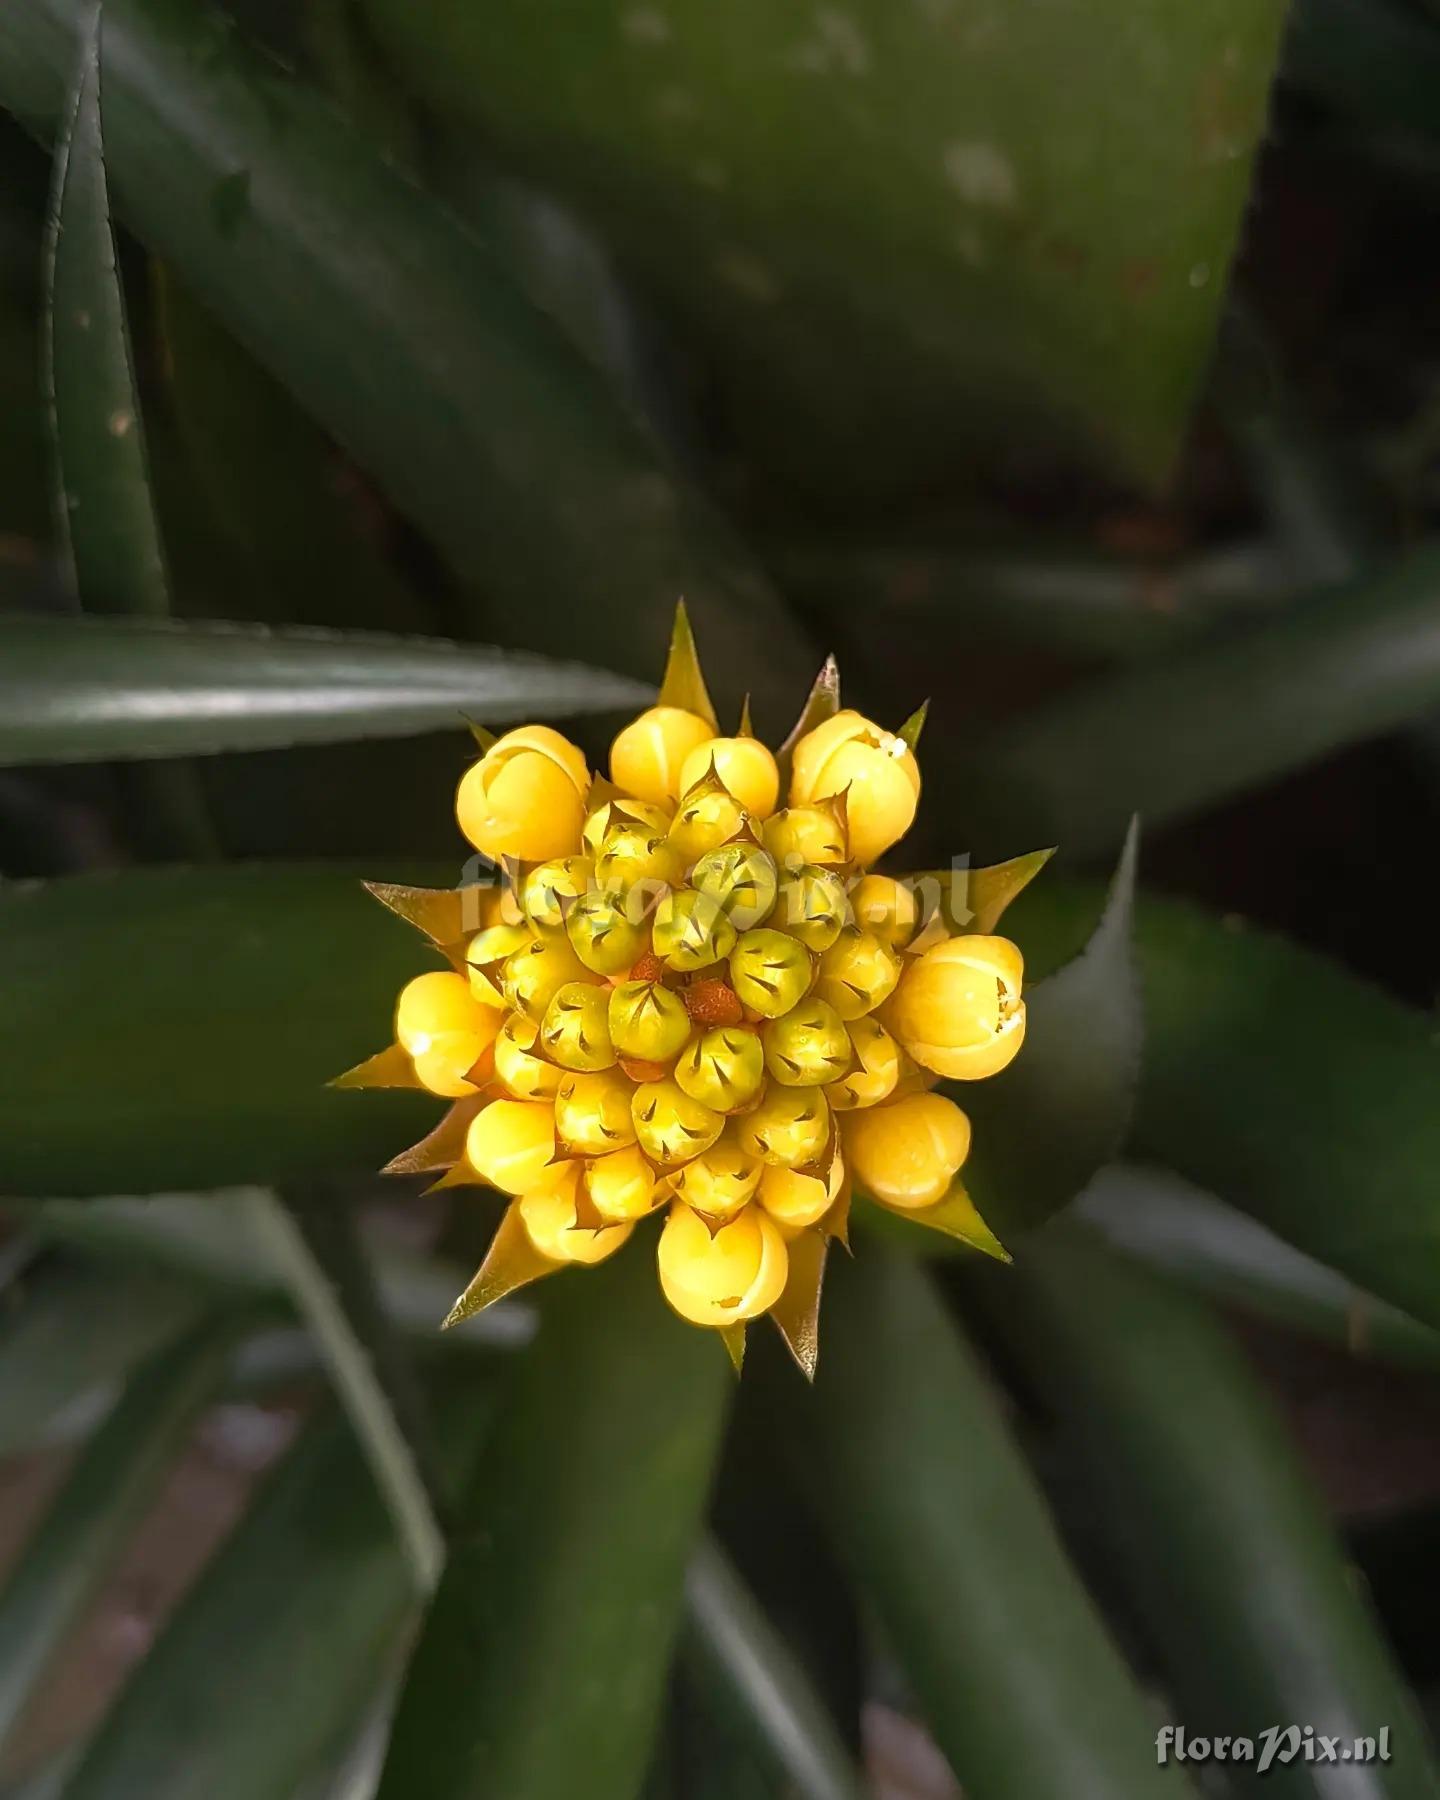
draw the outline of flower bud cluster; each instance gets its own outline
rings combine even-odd
[[[836,710],[795,742],[787,770],[748,730],[725,738],[697,710],[661,703],[625,727],[613,742],[608,781],[592,776],[581,750],[547,727],[529,726],[496,740],[461,780],[456,815],[469,842],[500,865],[512,903],[502,919],[471,935],[454,972],[419,975],[401,993],[395,1035],[419,1085],[460,1103],[464,1153],[448,1179],[479,1180],[513,1197],[514,1215],[491,1254],[530,1259],[485,1286],[488,1295],[555,1267],[603,1261],[649,1213],[664,1213],[656,1256],[661,1287],[672,1308],[693,1323],[727,1331],[796,1298],[791,1277],[819,1289],[816,1258],[791,1259],[801,1234],[842,1235],[852,1178],[878,1203],[922,1217],[949,1195],[969,1149],[970,1123],[955,1102],[931,1090],[937,1077],[971,1079],[995,1073],[1018,1051],[1025,1027],[1020,952],[999,936],[931,937],[907,883],[866,869],[901,837],[915,816],[921,780],[912,746],[853,712]]]

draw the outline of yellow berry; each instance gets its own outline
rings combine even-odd
[[[895,1209],[910,1210],[926,1207],[941,1199],[966,1159],[971,1139],[968,1118],[954,1102],[936,1093],[916,1093],[883,1106],[843,1115],[844,1150],[857,1181],[873,1198]]]
[[[979,1079],[1001,1071],[1019,1051],[1025,1033],[1025,1007],[1021,995],[1024,962],[1016,945],[1001,937],[976,935],[951,938],[924,954],[906,970],[891,1008],[893,1029],[910,1055],[924,1067],[950,1078]]]
[[[711,726],[696,714],[671,706],[657,706],[646,711],[619,733],[612,744],[610,760],[611,780],[624,792],[646,802],[655,803],[677,799],[681,791],[681,770],[690,751],[711,738]]]
[[[395,1038],[411,1057],[418,1078],[427,1090],[448,1098],[472,1097],[476,1090],[466,1076],[499,1031],[504,1015],[500,1010],[482,1005],[473,997],[467,977],[448,971],[436,971],[415,978],[403,988],[396,1007]]]
[[[587,982],[573,982],[561,987],[550,1001],[540,1027],[540,1042],[549,1058],[566,1070],[592,1072],[610,1067],[617,1058],[608,1030],[609,989]]]
[[[874,1010],[893,992],[900,977],[901,963],[899,955],[875,937],[852,926],[846,928],[821,957],[815,988],[817,996],[827,1001],[844,1020],[853,1020]]]
[[[592,1265],[605,1260],[625,1243],[634,1227],[625,1222],[594,1229],[576,1226],[576,1186],[580,1177],[577,1165],[570,1164],[563,1178],[548,1186],[522,1195],[518,1202],[519,1215],[532,1245],[540,1254],[558,1262]]]
[[[696,862],[691,872],[691,885],[717,902],[738,932],[744,932],[762,923],[773,909],[778,891],[778,875],[773,858],[757,845],[741,842],[726,845],[707,853]]]
[[[562,1075],[560,1068],[537,1053],[539,1026],[535,1021],[520,1013],[510,1013],[495,1040],[494,1059],[497,1078],[514,1099],[531,1101],[555,1098]]]
[[[485,1010],[472,998],[466,978],[452,971],[435,971],[415,977],[403,988],[397,1002],[395,1018],[395,1038],[408,1053],[426,1049],[436,1036],[469,1032],[476,1027]]]
[[[674,1078],[686,1094],[715,1112],[732,1112],[748,1104],[760,1090],[764,1079],[764,1050],[758,1034],[740,1027],[722,1026],[709,1029],[687,1046],[676,1065]]]
[[[639,826],[651,837],[664,837],[670,828],[670,812],[667,805],[655,805],[623,796],[603,802],[588,814],[583,830],[583,840],[592,855],[598,853],[602,841],[611,830],[623,826]]]
[[[788,1269],[788,1255],[783,1238],[762,1210],[752,1205],[713,1234],[705,1222],[683,1204],[673,1208],[659,1239],[657,1262],[662,1289],[672,1309],[694,1324],[720,1329],[758,1317],[775,1304],[784,1290]]]
[[[850,1065],[852,1047],[843,1022],[831,1006],[811,997],[802,1000],[786,1014],[773,1020],[764,1030],[765,1059],[768,1072],[780,1084],[799,1087],[825,1085],[841,1077]]]
[[[895,950],[903,949],[913,936],[918,920],[919,907],[914,890],[909,884],[886,875],[872,873],[864,876],[851,891],[850,901],[855,923],[863,930]]]
[[[568,854],[579,846],[590,776],[582,752],[559,733],[545,726],[530,726],[506,734],[461,778],[456,804],[458,823],[467,840],[487,857],[542,861]]]
[[[555,1162],[554,1112],[551,1105],[497,1099],[485,1106],[471,1123],[466,1137],[466,1159],[483,1181],[514,1196],[535,1190],[558,1178],[560,1171]]]
[[[725,914],[718,899],[691,888],[681,888],[666,894],[657,905],[652,928],[653,951],[671,968],[681,972],[693,972],[728,957],[737,939],[737,928]]]
[[[678,1165],[709,1149],[719,1136],[724,1124],[724,1116],[693,1099],[672,1079],[638,1086],[632,1098],[632,1116],[640,1146],[651,1160],[664,1168]]]
[[[884,731],[854,711],[843,710],[813,730],[798,742],[793,756],[790,804],[805,805],[844,793],[851,858],[868,866],[903,836],[913,822],[920,792],[920,775],[915,756],[901,738]]]
[[[511,1008],[537,1020],[541,1019],[555,993],[568,983],[587,978],[588,973],[563,934],[550,934],[543,937],[532,935],[526,943],[507,957],[500,970],[500,985],[506,1001]]]
[[[502,1006],[504,1002],[502,990],[497,984],[500,966],[508,956],[532,941],[534,933],[527,924],[498,923],[487,927],[470,938],[466,948],[466,958],[472,997],[483,1004]]]
[[[681,867],[688,867],[703,855],[729,842],[749,829],[749,818],[740,802],[718,781],[707,777],[701,784],[685,793],[669,830],[669,842],[679,858]]]
[[[842,880],[831,871],[817,866],[803,866],[781,881],[775,911],[769,923],[797,939],[813,952],[822,952],[831,945],[851,918],[851,909]]]
[[[776,1165],[766,1165],[756,1194],[760,1204],[787,1236],[815,1225],[824,1217],[838,1197],[843,1180],[843,1162],[836,1157],[832,1170],[826,1177]]]
[[[616,1070],[590,1073],[567,1073],[560,1082],[555,1101],[555,1127],[557,1140],[569,1151],[580,1156],[601,1156],[634,1143],[635,1135],[631,1114],[632,1083]]]
[[[763,1164],[741,1149],[728,1130],[712,1148],[684,1165],[675,1175],[675,1195],[684,1203],[712,1220],[727,1220],[739,1213],[752,1197],[760,1181]]]
[[[810,953],[795,938],[776,930],[762,928],[743,932],[729,958],[732,987],[744,1006],[754,1014],[773,1019],[790,1011],[809,989],[815,969]]]
[[[575,955],[588,969],[609,977],[629,970],[648,947],[649,929],[643,915],[643,897],[632,891],[591,891],[573,902],[566,921],[566,933]]]
[[[771,1083],[756,1107],[737,1120],[737,1139],[743,1149],[767,1163],[795,1169],[815,1162],[823,1155],[830,1138],[831,1127],[829,1109],[820,1089],[791,1087]]]
[[[680,790],[682,797],[701,784],[712,771],[720,783],[756,820],[764,820],[775,810],[779,791],[779,773],[775,758],[765,745],[753,737],[716,737],[708,740],[691,751],[682,768]]]
[[[766,848],[779,866],[789,873],[808,865],[838,867],[849,861],[851,854],[846,827],[836,802],[826,801],[819,804],[789,807],[774,815],[763,826],[763,837]]]
[[[847,1111],[874,1106],[888,1098],[899,1081],[901,1069],[901,1051],[892,1036],[871,1016],[852,1020],[847,1028],[852,1050],[852,1064],[848,1072],[826,1087],[826,1097],[833,1111]]]
[[[588,890],[594,879],[592,858],[576,855],[544,862],[529,872],[521,885],[520,902],[531,923],[541,930],[556,931],[563,929],[570,905]]]
[[[619,1056],[664,1064],[677,1056],[691,1035],[691,1021],[683,999],[658,982],[631,980],[614,989],[610,995],[608,1016],[611,1042]]]
[[[653,1166],[637,1146],[630,1146],[601,1156],[588,1163],[583,1179],[590,1199],[596,1210],[608,1221],[623,1222],[643,1217],[652,1211],[665,1195],[657,1190],[657,1178]]]
[[[651,890],[651,900],[667,885],[679,880],[684,860],[667,835],[668,827],[662,826],[658,831],[645,823],[623,821],[612,826],[601,839],[595,857],[595,876],[599,887],[614,890],[625,890],[644,884]]]
[[[474,1050],[473,1041],[466,1037],[448,1034],[435,1039],[426,1050],[412,1054],[411,1058],[417,1080],[425,1090],[445,1098],[475,1098],[478,1085],[469,1077],[481,1052]]]

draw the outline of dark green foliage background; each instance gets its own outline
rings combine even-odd
[[[1196,1769],[1156,1763],[1155,1730],[1391,1732],[1392,1761],[1347,1772],[1373,1800],[1435,1797],[1440,1657],[1412,1596],[1433,1592],[1440,1486],[1378,1458],[1405,1505],[1362,1530],[1299,1454],[1284,1374],[1318,1356],[1341,1422],[1433,1419],[1440,1368],[1440,974],[1428,847],[1440,821],[1440,348],[1434,331],[1440,18],[1430,0],[851,0],[834,5],[377,0],[27,0],[0,9],[0,1477],[61,1441],[75,1454],[0,1583],[0,1800],[859,1800],[879,1784],[884,1721],[909,1713],[975,1800],[1115,1800],[1202,1791]],[[466,722],[560,721],[600,767],[617,718],[646,703],[683,595],[720,709],[779,739],[828,649],[841,653],[845,700],[894,727],[930,696],[912,868],[1060,847],[1004,923],[1026,952],[1031,1031],[1023,1058],[973,1094],[972,1195],[1015,1259],[1005,1267],[857,1207],[854,1256],[832,1265],[813,1389],[757,1327],[738,1388],[720,1346],[663,1308],[645,1245],[437,1336],[495,1221],[488,1196],[422,1202],[370,1173],[436,1117],[422,1095],[335,1093],[325,1081],[384,1042],[394,992],[428,955],[359,881],[473,878],[449,812]],[[126,1551],[224,1402],[254,1401],[297,1429],[111,1703],[47,1761],[33,1735]],[[1329,1797],[1335,1771],[1302,1760],[1214,1791]]]

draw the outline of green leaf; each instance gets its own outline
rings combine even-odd
[[[56,151],[51,227],[46,247],[49,394],[60,485],[57,515],[70,552],[74,585],[88,610],[162,617],[170,611],[164,560],[152,504],[142,421],[136,398],[126,313],[111,222],[101,122],[100,0],[86,8],[78,41],[78,72],[69,111]]]
[[[963,647],[1022,644],[1072,658],[1129,662],[1164,654],[1223,626],[1260,620],[1283,608],[1303,583],[1285,556],[1266,542],[1243,541],[1181,559],[1143,559],[1098,551],[1091,543],[988,542],[988,535],[965,543],[787,539],[767,546],[767,561],[784,587],[825,622],[842,646],[864,638],[882,609],[895,629],[926,634],[927,644]]]
[[[1081,1794],[1117,1800],[1186,1792],[1182,1778],[1155,1767],[1153,1719],[1064,1552],[1037,1486],[1005,1426],[997,1399],[915,1263],[871,1240],[827,1279],[823,1348],[812,1401],[793,1380],[776,1400],[776,1429],[883,1626],[932,1730],[966,1792],[977,1800],[1074,1800]]]
[[[1006,1244],[1072,1200],[1098,1170],[1116,1154],[1129,1129],[1140,1068],[1144,1025],[1131,935],[1140,828],[1133,819],[1102,915],[1082,954],[1038,983],[1026,1000],[1026,1042],[1010,1066],[992,1079],[971,1084],[951,1083],[947,1089],[972,1118],[973,1150],[964,1170],[965,1186],[986,1223]]]
[[[983,840],[1045,837],[1078,854],[1118,841],[1129,815],[1139,810],[1151,825],[1190,813],[1296,769],[1348,744],[1386,732],[1440,702],[1440,638],[1433,626],[1440,585],[1440,549],[1414,551],[1385,574],[1315,600],[1283,619],[1083,688],[1008,727],[964,757],[956,777],[972,784],[974,816]]]
[[[1388,997],[1322,958],[1230,918],[1220,920],[1184,903],[1149,898],[1138,906],[1136,938],[1146,1010],[1146,1049],[1130,1146],[1132,1155],[1168,1168],[1255,1217],[1284,1239],[1428,1324],[1440,1326],[1440,1221],[1433,1200],[1433,1171],[1440,1166],[1440,1051],[1433,1019]],[[1049,879],[1033,887],[1018,906],[1015,935],[1036,967],[1061,956],[1083,931],[1094,905],[1093,888]]]
[[[156,412],[156,438],[169,422],[174,438],[154,448],[156,493],[173,564],[176,611],[259,621],[412,633],[436,631],[441,610],[404,579],[369,495],[325,433],[198,302],[170,268],[156,263],[151,270],[157,349],[167,408]]]
[[[1214,323],[1246,195],[1284,8],[1222,0],[1180,13],[1156,2],[1061,12],[1037,0],[981,8],[962,31],[945,7],[894,7],[878,0],[798,16],[755,0],[717,10],[697,1],[552,19],[521,3],[457,7],[444,0],[367,0],[365,9],[410,87],[495,149],[508,166],[573,196],[672,305],[685,309],[734,378],[753,433],[793,434],[796,452],[814,445],[854,476],[901,449],[907,424],[931,465],[957,443],[1017,436],[1090,442],[1142,479],[1158,479],[1173,454]]]
[[[92,0],[78,35],[78,74],[56,153],[50,224],[46,241],[46,375],[51,434],[58,480],[57,523],[69,556],[72,585],[82,606],[95,611],[162,619],[170,605],[164,557],[154,508],[110,208],[101,117],[101,0]],[[143,849],[213,858],[218,846],[193,772],[181,767],[148,773],[122,786],[132,816],[130,834]]]
[[[663,662],[676,598],[684,594],[700,637],[714,646],[711,675],[736,694],[753,685],[778,711],[807,677],[813,660],[800,634],[702,499],[682,485],[591,364],[518,289],[489,250],[359,137],[331,107],[246,46],[215,10],[182,0],[108,0],[106,126],[109,164],[120,215],[425,530],[461,573],[481,583],[514,639],[652,678]],[[0,101],[41,136],[53,130],[85,0],[49,0],[0,14]]]
[[[491,647],[470,647],[440,640],[207,623],[150,622],[0,615],[0,765],[189,755],[460,729],[470,712],[504,723],[545,715],[643,707],[654,691],[628,678]]]
[[[688,1558],[699,1524],[733,1377],[720,1344],[668,1312],[655,1282],[652,1242],[636,1241],[599,1269],[562,1276],[541,1289],[542,1328],[535,1346],[522,1361],[504,1416],[462,1515],[457,1541],[408,1673],[380,1792],[382,1800],[456,1800],[504,1794],[506,1800],[552,1800],[582,1792],[588,1800],[634,1800],[649,1759]]]
[[[178,1458],[202,1409],[213,1397],[224,1376],[235,1337],[235,1320],[226,1318],[170,1339],[129,1378],[117,1403],[85,1448],[21,1553],[0,1596],[0,1745],[4,1742],[47,1673],[53,1657],[112,1568]]]
[[[262,1795],[289,1795],[333,1758],[363,1719],[413,1616],[413,1579],[365,1461],[345,1422],[333,1417],[307,1426],[298,1445],[268,1480],[254,1505],[196,1582],[102,1724],[65,1792],[66,1800],[114,1800],[119,1794],[143,1794],[147,1800],[255,1800]],[[472,1379],[445,1395],[439,1416],[452,1481],[467,1470],[493,1416],[490,1392]]]
[[[862,1800],[862,1787],[854,1763],[806,1672],[719,1547],[707,1538],[693,1550],[685,1581],[689,1632],[704,1691],[729,1690],[734,1709],[767,1761],[787,1782],[797,1800]]]
[[[1242,1357],[1200,1305],[1074,1230],[1043,1234],[1021,1265],[989,1288],[991,1322],[1062,1426],[1094,1489],[1094,1513],[1173,1685],[1176,1716],[1190,1732],[1260,1736],[1267,1727],[1292,1721],[1347,1741],[1390,1727],[1392,1761],[1365,1769],[1362,1788],[1369,1795],[1435,1799],[1440,1785],[1417,1709],[1363,1600],[1314,1487]],[[1274,1768],[1263,1785],[1297,1800],[1332,1790],[1326,1772],[1302,1761]]]
[[[279,1181],[342,1168],[373,1169],[434,1124],[440,1107],[410,1093],[338,1093],[325,1083],[389,1038],[395,996],[408,978],[434,963],[416,937],[376,907],[359,883],[380,869],[256,866],[218,870],[133,871],[0,891],[0,989],[7,997],[0,1037],[0,1191],[69,1195],[157,1191]],[[56,1083],[49,1070],[72,1065],[83,1018],[84,1091]]]
[[[133,1271],[118,1281],[112,1271],[97,1268],[44,1265],[24,1281],[23,1292],[8,1292],[0,1324],[0,1459],[31,1446],[51,1420],[73,1402],[94,1398],[196,1322],[205,1302],[169,1276]]]
[[[246,1212],[255,1190],[242,1189],[187,1195],[8,1202],[4,1208],[22,1219],[41,1239],[73,1247],[96,1258],[147,1265],[176,1273],[217,1293],[273,1299],[283,1295],[279,1273],[252,1228]],[[523,1306],[492,1308],[441,1334],[438,1330],[465,1275],[458,1266],[389,1238],[364,1232],[361,1239],[367,1244],[386,1313],[430,1350],[444,1354],[453,1350],[490,1351],[522,1345],[530,1336],[529,1314]]]
[[[445,1543],[423,1467],[430,1457],[428,1433],[413,1375],[383,1310],[373,1276],[350,1208],[339,1199],[308,1195],[283,1196],[257,1189],[250,1197],[250,1213],[262,1242],[270,1248],[276,1267],[317,1344],[362,1447],[406,1553],[418,1595],[429,1596],[444,1566]]]
[[[1225,1305],[1323,1340],[1362,1360],[1432,1370],[1440,1366],[1440,1334],[1282,1241],[1264,1226],[1163,1170],[1117,1165],[1102,1172],[1075,1204],[1074,1214],[1116,1247],[1192,1290]]]

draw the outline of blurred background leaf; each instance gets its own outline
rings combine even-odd
[[[121,1279],[105,1267],[42,1267],[25,1279],[23,1304],[10,1294],[0,1331],[0,1454],[32,1447],[47,1423],[68,1406],[102,1400],[136,1367],[199,1321],[205,1301],[172,1276],[144,1272]]]
[[[1103,1171],[1076,1201],[1074,1213],[1113,1245],[1191,1290],[1248,1314],[1312,1336],[1360,1358],[1424,1369],[1440,1367],[1440,1333],[1366,1292],[1329,1267],[1292,1247],[1261,1224],[1168,1172],[1118,1163]]]
[[[435,1108],[415,1093],[357,1096],[326,1089],[329,1079],[384,1044],[394,994],[409,976],[433,964],[412,932],[385,914],[360,886],[361,871],[332,867],[252,868],[101,875],[57,888],[17,888],[0,895],[2,980],[17,1030],[5,1032],[3,1053],[14,1113],[0,1135],[0,1190],[50,1194],[136,1192],[287,1179],[339,1169],[371,1169],[434,1122]],[[50,1078],[51,1055],[26,1038],[31,1029],[70,1035],[83,1016],[85,1060],[106,1078],[85,1088],[83,1132],[75,1128],[77,1094]]]
[[[676,594],[684,594],[736,691],[750,683],[766,713],[811,674],[809,649],[705,504],[669,473],[652,440],[611,396],[599,374],[517,290],[496,258],[353,133],[326,105],[251,50],[214,13],[179,0],[110,0],[105,24],[113,62],[105,104],[112,181],[127,220],[430,534],[462,573],[486,586],[495,634],[648,673],[662,661]],[[47,0],[0,23],[0,101],[42,136],[54,129],[82,0]],[[763,629],[771,650],[757,668],[739,646]],[[164,92],[186,93],[195,104],[181,114],[155,103]],[[625,631],[613,631],[608,606],[625,595]]]
[[[90,609],[129,615],[165,616],[169,608],[164,556],[151,503],[143,424],[137,405],[128,328],[111,219],[101,120],[100,7],[92,7],[74,44],[79,70],[57,148],[47,258],[49,387],[59,486],[56,510],[71,554],[74,584]]]
[[[701,1521],[732,1375],[721,1344],[679,1322],[660,1298],[649,1256],[632,1252],[576,1279],[550,1281],[541,1292],[542,1327],[535,1347],[519,1369],[490,1452],[459,1509],[457,1542],[408,1672],[381,1787],[382,1800],[458,1800],[497,1793],[532,1800],[582,1791],[595,1800],[629,1800],[646,1771],[681,1603],[685,1560]]]
[[[1025,1053],[990,1083],[951,1084],[949,1090],[971,1117],[976,1146],[965,1166],[965,1184],[987,1224],[1006,1243],[1070,1202],[1102,1165],[1114,1158],[1128,1133],[1142,1057],[1144,1026],[1132,940],[1140,825],[1133,820],[1102,913],[1081,954],[1034,985],[1027,1000]]]
[[[1393,728],[1440,702],[1440,553],[1423,548],[1375,579],[1311,602],[1293,615],[1087,688],[1027,718],[977,748],[968,768],[976,791],[975,822],[980,850],[1007,850],[1018,833],[1049,840],[1060,837],[1072,854],[1117,842],[1134,810],[1156,823],[1214,804],[1348,744]]]
[[[466,716],[502,724],[587,710],[607,711],[642,707],[653,691],[633,680],[510,652],[431,640],[175,622],[160,624],[0,615],[0,764],[171,756],[269,748],[370,736],[401,736],[461,725]]]
[[[1177,1767],[1158,1769],[1148,1708],[1059,1544],[1045,1505],[1006,1430],[994,1396],[921,1271],[877,1242],[867,1240],[855,1262],[839,1266],[827,1284],[826,1334],[811,1407],[791,1392],[779,1429],[780,1442],[798,1460],[816,1508],[885,1626],[938,1740],[968,1795],[1095,1796],[1183,1795],[1189,1786]]]
[[[402,74],[454,126],[483,137],[509,166],[569,194],[707,344],[749,450],[837,502],[846,485],[872,491],[970,446],[1018,437],[1085,444],[1144,481],[1167,472],[1205,354],[1244,202],[1250,155],[1259,135],[1284,7],[1212,1],[1179,14],[1159,4],[1088,9],[1060,19],[1045,5],[818,8],[793,18],[758,4],[715,12],[677,0],[558,21],[525,9],[366,0],[365,13]]]
[[[317,1419],[267,1482],[257,1502],[192,1589],[163,1636],[103,1723],[64,1791],[71,1800],[108,1800],[127,1791],[169,1800],[255,1800],[255,1795],[291,1793],[343,1749],[380,1689],[388,1664],[403,1652],[406,1625],[414,1618],[413,1580],[361,1453],[343,1420]],[[440,1415],[452,1482],[464,1477],[489,1426],[493,1408],[484,1388],[469,1380],[449,1395]]]
[[[1369,1795],[1435,1796],[1440,1788],[1423,1729],[1307,1481],[1238,1354],[1195,1303],[1074,1231],[1051,1230],[1020,1269],[982,1287],[994,1326],[1045,1404],[1056,1409],[1096,1493],[1109,1545],[1174,1685],[1177,1715],[1194,1735],[1223,1732],[1260,1738],[1268,1727],[1292,1721],[1348,1745],[1388,1724],[1391,1759],[1361,1771],[1358,1786]],[[1349,1770],[1299,1761],[1267,1770],[1263,1790],[1309,1797],[1348,1783]]]
[[[200,1413],[218,1389],[236,1336],[236,1320],[224,1316],[167,1340],[126,1382],[116,1405],[82,1452],[67,1482],[45,1516],[0,1597],[0,1746],[8,1738],[28,1699],[44,1679],[57,1649],[112,1567],[166,1477]]]
[[[1439,1050],[1432,1021],[1323,959],[1233,918],[1217,919],[1179,901],[1148,899],[1137,909],[1137,944],[1147,1022],[1146,1048],[1131,1146],[1136,1153],[1176,1172],[1243,1209],[1290,1242],[1431,1325],[1440,1322],[1440,1243],[1429,1173],[1435,1162],[1440,1118],[1433,1104]],[[1028,891],[1010,916],[1019,942],[1040,949],[1039,966],[1086,930],[1085,891],[1055,880]]]
[[[125,302],[111,217],[101,115],[101,5],[93,6],[76,38],[77,75],[57,148],[45,264],[46,383],[57,485],[55,512],[75,597],[87,610],[162,619],[171,609],[164,553],[153,508],[143,425],[135,384]],[[124,781],[134,837],[167,853],[212,857],[218,845],[194,773],[183,766],[141,771]]]
[[[808,1675],[716,1543],[703,1541],[692,1553],[685,1582],[690,1626],[688,1634],[700,1686],[707,1692],[732,1691],[741,1720],[755,1723],[756,1749],[802,1800],[864,1800],[860,1776]]]
[[[260,1189],[248,1196],[252,1224],[318,1347],[405,1552],[417,1595],[429,1597],[445,1565],[446,1545],[436,1507],[439,1484],[434,1465],[434,1447],[418,1380],[385,1312],[351,1207],[332,1194],[293,1190],[283,1195]]]

